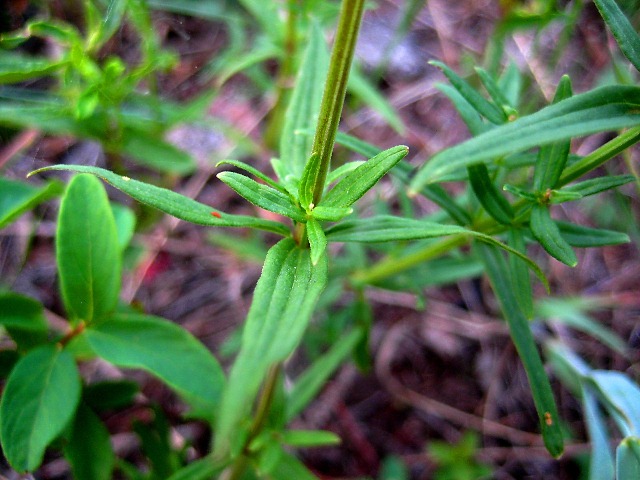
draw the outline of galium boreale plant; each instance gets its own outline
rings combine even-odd
[[[364,1],[343,1],[332,55],[328,61],[319,29],[313,26],[283,127],[279,159],[272,161],[277,180],[240,161],[227,162],[249,175],[225,171],[217,177],[254,205],[285,217],[281,222],[223,212],[172,192],[94,167],[57,165],[43,170],[68,170],[95,175],[138,200],[184,220],[207,226],[256,228],[283,236],[268,252],[243,331],[241,346],[212,414],[214,437],[211,455],[174,474],[171,479],[240,478],[247,469],[276,478],[314,478],[283,446],[305,446],[332,443],[337,438],[325,432],[286,431],[286,424],[306,405],[338,362],[367,333],[362,326],[347,333],[339,344],[301,376],[287,393],[283,388],[282,364],[298,346],[327,280],[327,270],[331,260],[327,247],[330,242],[382,243],[416,241],[419,246],[404,256],[394,256],[352,274],[353,283],[362,288],[472,243],[474,256],[480,259],[496,294],[528,376],[545,446],[554,457],[564,450],[561,426],[551,388],[527,318],[533,314],[529,269],[547,285],[541,270],[526,254],[527,240],[539,243],[550,255],[572,267],[577,261],[572,248],[625,242],[627,236],[554,221],[549,213],[556,203],[572,200],[625,183],[631,178],[601,178],[570,184],[640,139],[640,89],[635,86],[610,86],[573,96],[569,79],[561,80],[553,104],[530,115],[520,116],[507,88],[513,72],[499,83],[481,70],[477,71],[492,100],[487,100],[447,66],[439,64],[453,85],[449,95],[476,137],[438,154],[414,173],[406,166],[399,167],[399,176],[408,179],[410,194],[435,199],[445,213],[436,219],[418,219],[393,215],[353,218],[354,204],[408,153],[403,145],[380,152],[349,137],[336,135]],[[630,128],[582,159],[568,154],[571,137]],[[518,197],[510,202],[496,185],[504,172],[533,164],[534,176],[532,184],[506,187]],[[332,170],[330,160],[335,138],[357,150],[375,153],[365,162],[351,162]],[[438,183],[452,180],[468,181],[470,188],[465,200],[452,200]],[[621,24],[604,17],[615,32]],[[635,64],[636,54],[622,48]],[[321,85],[328,64],[324,94]],[[525,153],[538,146],[537,155]],[[629,462],[632,455],[624,455],[622,462]],[[637,42],[627,31],[625,39]],[[632,453],[636,440],[628,441]]]

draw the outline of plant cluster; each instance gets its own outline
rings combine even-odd
[[[576,201],[638,180],[632,175],[587,175],[640,140],[640,86],[620,83],[574,95],[570,77],[562,77],[551,103],[529,114],[520,97],[521,73],[512,66],[499,73],[476,67],[485,95],[447,65],[434,61],[451,85],[440,85],[466,124],[473,138],[442,151],[415,168],[405,161],[409,148],[401,145],[384,150],[337,130],[348,88],[397,123],[397,117],[357,71],[352,77],[354,51],[365,4],[364,0],[343,0],[340,9],[313,0],[286,3],[286,21],[278,16],[278,2],[240,2],[260,21],[261,35],[269,39],[248,58],[227,63],[220,81],[267,58],[281,59],[281,80],[268,131],[279,151],[272,163],[275,179],[249,163],[231,159],[219,163],[231,168],[216,177],[253,205],[275,214],[268,218],[224,212],[166,189],[128,177],[117,157],[109,170],[87,165],[54,165],[31,172],[71,171],[77,173],[65,187],[55,180],[43,188],[0,178],[0,226],[4,226],[39,203],[62,194],[55,237],[59,287],[67,324],[64,330],[51,329],[39,301],[8,291],[0,294],[0,323],[13,342],[0,352],[5,383],[0,404],[0,440],[5,458],[16,472],[36,472],[49,448],[63,453],[76,479],[111,479],[116,468],[129,478],[208,479],[270,478],[297,479],[317,478],[295,455],[295,449],[336,444],[341,440],[332,432],[289,429],[289,425],[317,395],[336,369],[351,356],[366,369],[372,317],[364,292],[369,285],[421,289],[425,275],[402,276],[425,268],[429,276],[449,270],[449,281],[483,272],[490,282],[527,375],[545,447],[554,458],[563,454],[565,431],[530,321],[536,314],[531,273],[549,291],[544,272],[529,254],[536,245],[570,268],[579,262],[574,249],[629,242],[627,234],[560,221],[551,216],[559,204]],[[23,30],[0,37],[0,46],[14,48],[32,36],[45,37],[58,46],[57,58],[34,58],[10,51],[0,53],[0,83],[12,84],[44,76],[55,78],[55,87],[42,93],[20,85],[1,89],[0,122],[16,127],[29,127],[96,140],[116,156],[125,155],[148,167],[174,174],[188,174],[195,166],[188,156],[162,139],[169,127],[199,115],[208,96],[184,107],[158,98],[155,76],[173,63],[155,38],[147,2],[140,0],[85,0],[85,31],[53,20],[31,21]],[[123,254],[136,229],[132,212],[110,202],[100,179],[140,202],[182,220],[209,227],[240,227],[266,232],[279,239],[268,249],[232,366],[226,374],[217,358],[187,331],[169,321],[143,313],[120,301]],[[544,338],[544,354],[556,375],[581,402],[592,447],[589,479],[640,479],[640,388],[628,374],[594,369],[560,338]],[[187,417],[207,423],[213,435],[208,455],[190,462],[170,447],[165,420],[159,411],[152,427],[138,431],[153,467],[148,475],[115,456],[100,412],[130,404],[139,390],[131,381],[88,383],[82,378],[82,365],[97,358],[119,367],[145,370],[169,386],[188,406]],[[339,340],[294,379],[285,379],[284,364],[299,347],[324,293],[346,284],[356,293],[349,321]],[[438,213],[421,218],[384,211],[371,215],[359,209],[357,203],[389,172],[403,187],[397,195],[403,205],[422,195],[439,206]],[[474,478],[491,472],[473,459],[476,439],[469,435],[456,446],[431,445],[430,452],[441,464],[439,478]],[[640,38],[614,0],[595,1],[627,60],[640,70]],[[124,20],[131,23],[141,37],[139,64],[129,67],[119,57],[100,54]],[[583,157],[571,153],[571,138],[612,131],[612,139]],[[593,322],[573,315],[573,325],[623,351],[618,338]],[[331,161],[335,142],[368,159],[335,166]],[[322,24],[338,16],[331,56],[327,51]],[[613,455],[606,416],[611,418],[622,435]],[[387,254],[374,262],[361,261],[370,247]],[[453,198],[442,183],[461,182],[465,189]],[[343,262],[333,244],[343,245],[352,258]],[[296,71],[294,89],[285,81]],[[556,313],[561,307],[548,301],[547,308]],[[194,14],[197,2],[183,2]],[[457,466],[451,455],[465,458]]]

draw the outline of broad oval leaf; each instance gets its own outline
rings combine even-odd
[[[33,171],[29,175],[48,170],[65,170],[88,173],[95,175],[128,195],[141,202],[183,220],[200,225],[234,227],[245,227],[261,229],[286,236],[291,232],[286,226],[277,222],[270,221],[248,216],[228,214],[214,210],[213,208],[172,191],[122,176],[101,168],[86,166],[57,165]]]
[[[103,185],[94,177],[86,174],[75,176],[70,182],[61,203],[56,238],[56,255],[61,292],[67,312],[73,321],[81,320],[88,322],[101,318],[112,312],[117,303],[121,284],[121,257],[114,217]]]
[[[83,335],[97,355],[109,362],[122,367],[143,369],[159,378],[180,394],[195,407],[200,415],[205,408],[210,414],[217,406],[224,383],[224,376],[220,365],[212,355],[198,340],[185,330],[177,325],[161,318],[138,314],[115,314],[109,320],[86,329]]]
[[[72,418],[80,399],[81,386],[79,374],[74,360],[71,354],[63,350],[57,345],[47,345],[31,351],[20,360],[11,373],[3,393],[0,405],[0,435],[5,456],[13,468],[19,472],[33,471],[41,464],[46,447],[59,436]]]
[[[443,177],[473,164],[524,151],[534,147],[578,136],[630,127],[640,124],[640,87],[616,85],[601,87],[575,96],[544,108],[537,112],[514,121],[494,128],[465,142],[438,153],[421,168],[412,181],[410,187],[411,191],[416,192],[426,184],[440,181]]]

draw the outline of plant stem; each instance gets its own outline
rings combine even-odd
[[[438,257],[451,250],[465,244],[469,240],[467,235],[462,234],[448,237],[431,244],[420,250],[406,256],[400,258],[394,257],[388,257],[378,263],[371,268],[359,271],[354,274],[351,279],[356,286],[370,284],[409,269],[422,262]]]
[[[326,177],[329,170],[332,152],[345,98],[347,83],[364,8],[364,0],[343,0],[326,83],[321,105],[318,123],[311,152],[319,154],[320,167],[313,190],[313,198],[316,205],[320,202],[323,193]]]
[[[234,462],[228,471],[224,472],[220,479],[227,480],[236,480],[242,477],[248,463],[248,449],[251,443],[261,431],[267,418],[274,396],[277,383],[280,374],[281,364],[277,364],[270,368],[258,401],[256,408],[256,412],[241,454]]]

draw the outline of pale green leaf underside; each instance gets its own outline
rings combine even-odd
[[[536,113],[522,117],[510,123],[502,125],[458,145],[438,153],[419,170],[410,185],[411,190],[415,192],[428,183],[438,182],[441,178],[475,163],[490,161],[498,157],[524,151],[534,147],[578,136],[630,127],[640,124],[640,87],[619,85],[601,87],[546,107]]]
[[[260,229],[287,236],[290,232],[287,227],[280,223],[247,216],[229,214],[217,211],[211,207],[167,189],[162,188],[118,175],[107,170],[96,167],[84,166],[58,165],[38,170],[32,173],[49,170],[65,170],[90,173],[102,178],[103,180],[137,200],[152,207],[156,208],[170,215],[189,222],[202,225],[226,227],[246,227]],[[221,217],[219,218],[211,214],[215,211]]]

